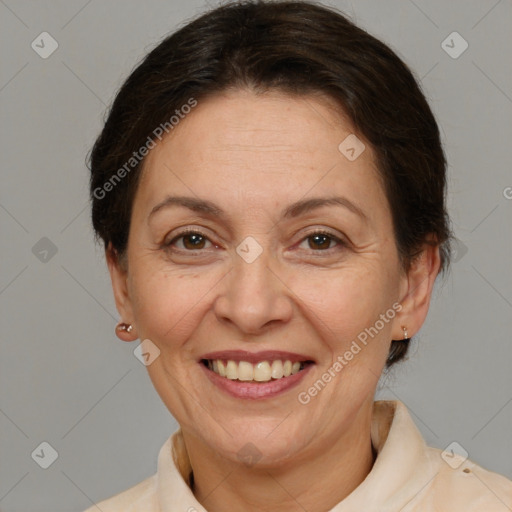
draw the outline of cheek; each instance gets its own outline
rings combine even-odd
[[[328,344],[332,355],[336,356],[346,350],[348,345],[368,328],[375,325],[376,321],[392,307],[395,300],[393,291],[395,287],[392,275],[386,272],[377,264],[370,265],[356,265],[329,271],[296,275],[290,288],[305,307],[303,312]],[[391,327],[390,321],[383,325],[379,322],[379,332],[374,338],[386,339]]]
[[[215,293],[215,285],[220,279],[216,272],[201,272],[178,270],[160,266],[156,269],[149,263],[132,271],[132,287],[131,292],[134,299],[134,313],[141,336],[154,340],[157,344],[165,342],[177,346],[188,337],[197,326],[197,316],[210,299],[209,293]]]

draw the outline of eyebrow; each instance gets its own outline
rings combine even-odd
[[[345,208],[362,218],[364,221],[368,221],[368,217],[361,208],[345,197],[339,196],[333,196],[331,197],[322,197],[303,199],[295,202],[288,206],[282,211],[281,216],[284,219],[294,218],[303,215],[321,207],[330,206],[340,206]],[[153,207],[148,217],[148,221],[155,214],[159,211],[171,207],[184,207],[199,214],[226,219],[228,216],[224,210],[211,201],[187,196],[167,196],[165,199]]]

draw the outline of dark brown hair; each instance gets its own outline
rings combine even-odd
[[[90,156],[92,220],[97,237],[123,257],[126,251],[132,206],[146,149],[164,132],[170,132],[175,126],[172,120],[206,97],[228,89],[247,88],[260,93],[274,88],[291,94],[321,94],[336,101],[361,135],[373,147],[392,215],[397,246],[404,270],[408,268],[430,236],[440,248],[442,271],[449,262],[450,227],[445,205],[446,187],[446,162],[437,124],[423,93],[409,68],[389,47],[357,26],[336,10],[309,2],[295,1],[264,2],[255,0],[224,4],[200,16],[166,38],[143,59],[121,87],[108,114],[103,130],[95,143]],[[409,344],[393,340],[386,367],[405,357]]]

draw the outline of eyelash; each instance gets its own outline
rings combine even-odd
[[[323,230],[317,230],[309,233],[300,241],[301,243],[309,238],[319,235],[329,237],[333,241],[337,243],[340,248],[346,247],[347,243],[329,231]],[[163,244],[163,248],[166,250],[172,250],[171,248],[172,244],[181,238],[191,234],[196,234],[211,242],[208,237],[198,229],[187,229],[179,233],[170,241]],[[317,250],[310,250],[315,253],[329,253],[337,247]],[[179,249],[174,252],[179,252],[194,253],[194,250]],[[204,249],[197,249],[198,252]]]

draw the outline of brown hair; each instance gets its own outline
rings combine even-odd
[[[336,101],[358,131],[373,147],[392,215],[397,247],[403,267],[407,270],[424,243],[432,243],[440,247],[442,272],[449,262],[451,236],[445,204],[446,190],[446,162],[436,121],[420,87],[406,64],[386,45],[360,28],[334,9],[304,1],[265,1],[250,0],[224,4],[200,16],[166,38],[143,59],[120,88],[108,115],[103,129],[90,154],[92,221],[96,235],[121,256],[125,255],[130,224],[131,211],[146,148],[165,132],[175,129],[172,121],[203,98],[228,89],[247,88],[259,92],[276,89],[292,94],[322,94]],[[387,362],[387,367],[405,356],[409,344],[393,340]]]

